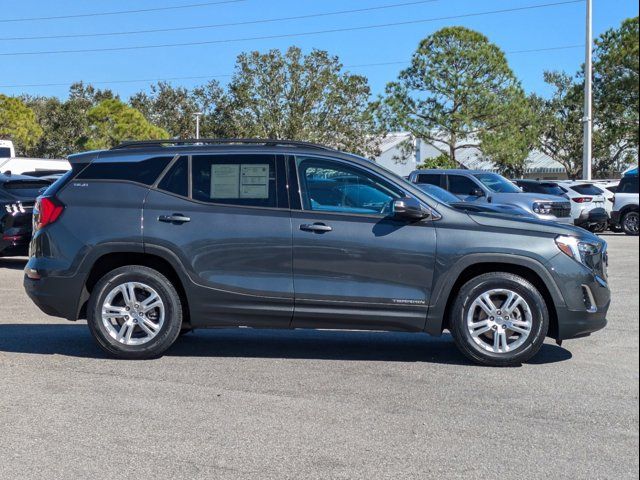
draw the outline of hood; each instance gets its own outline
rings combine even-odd
[[[568,235],[591,240],[599,238],[585,229],[571,225],[561,224],[532,218],[503,214],[505,215],[498,215],[486,213],[475,213],[467,212],[469,217],[477,224],[487,228],[504,229],[541,232],[556,236],[559,235]]]
[[[566,203],[570,201],[567,198],[553,195],[532,193],[526,193],[492,193],[488,196],[492,198],[492,203],[527,204],[531,204],[536,201],[547,202],[559,202]]]
[[[501,214],[509,216],[517,216],[531,218],[537,218],[534,214],[516,205],[509,205],[494,203],[466,202],[457,202],[449,204],[454,208],[471,213],[484,213],[482,212]]]

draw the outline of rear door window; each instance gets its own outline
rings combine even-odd
[[[474,190],[479,190],[480,188],[474,181],[467,177],[459,175],[449,175],[449,186],[448,190],[452,193],[458,195],[473,195]]]
[[[192,198],[199,201],[218,204],[241,206],[274,208],[278,206],[276,160],[274,155],[220,155],[192,156]]]
[[[158,185],[158,189],[181,196],[186,197],[189,195],[188,188],[188,157],[180,157],[170,168]]]
[[[443,182],[442,181],[443,175],[437,174],[418,174],[417,179],[417,183],[424,184],[429,184],[441,187]]]

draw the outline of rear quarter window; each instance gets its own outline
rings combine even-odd
[[[128,181],[139,183],[145,185],[150,185],[154,184],[160,175],[168,165],[173,157],[157,157],[141,161],[129,162],[124,161],[112,162],[107,162],[99,161],[92,163],[87,167],[78,175],[77,179],[90,180],[105,180]]]

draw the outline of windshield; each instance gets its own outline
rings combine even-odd
[[[503,177],[497,174],[491,173],[482,173],[474,175],[482,184],[490,190],[495,193],[521,193],[521,190],[514,184]]]
[[[417,184],[417,187],[437,200],[448,204],[460,202],[460,199],[451,193],[444,189],[440,187],[434,185],[428,184]]]

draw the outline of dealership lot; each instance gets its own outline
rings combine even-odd
[[[516,478],[638,478],[638,238],[606,234],[610,255],[610,281],[613,298],[607,329],[588,338],[566,342],[561,348],[549,340],[535,359],[521,368],[497,369],[472,366],[458,353],[448,335],[438,338],[410,334],[231,330],[201,331],[185,336],[160,360],[137,362],[107,360],[91,339],[84,322],[73,323],[46,317],[28,300],[21,287],[23,261],[0,258],[0,478],[358,478],[460,478],[470,476]]]

